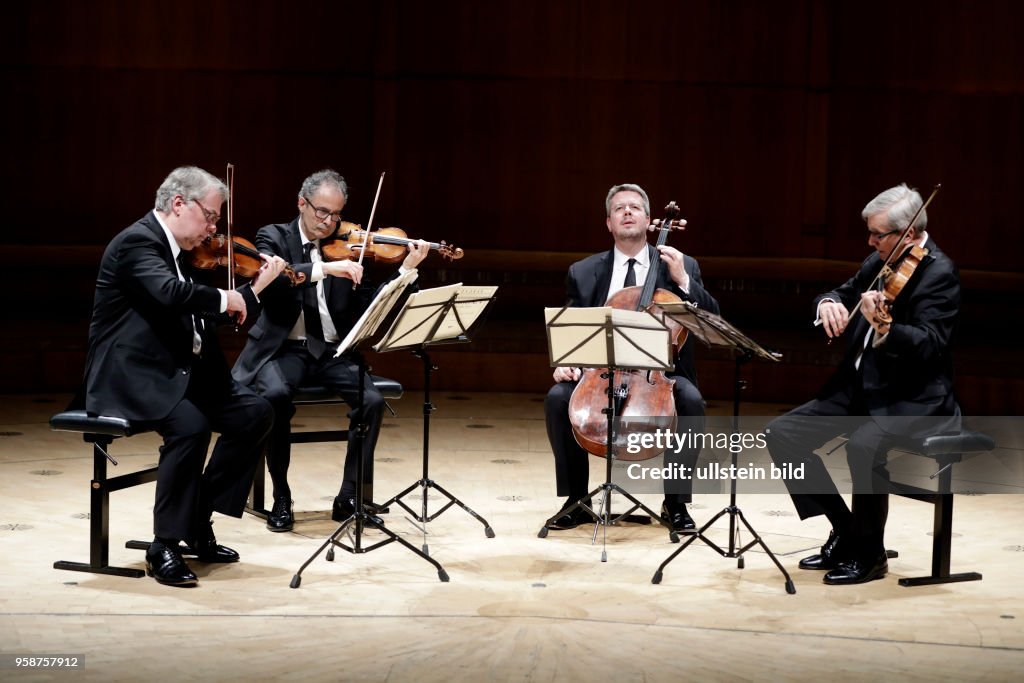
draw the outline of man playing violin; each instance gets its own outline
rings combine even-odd
[[[824,514],[833,528],[819,553],[799,561],[800,569],[825,570],[825,584],[855,584],[883,578],[888,569],[883,537],[888,510],[889,473],[886,466],[887,451],[906,438],[959,428],[959,408],[953,394],[953,374],[950,343],[959,314],[960,288],[957,268],[926,232],[927,217],[920,194],[902,184],[880,193],[862,209],[872,253],[862,264],[858,272],[843,285],[815,299],[817,317],[830,339],[845,334],[847,347],[843,362],[816,398],[770,423],[766,430],[767,445],[774,462],[805,466],[803,481],[785,481],[801,519]],[[897,259],[914,245],[928,250],[892,304],[890,319],[878,314],[887,295],[871,286],[891,253]],[[844,432],[848,437],[846,451],[853,484],[852,507],[848,507],[815,449]]]
[[[227,291],[191,282],[188,253],[213,232],[228,192],[223,182],[200,168],[182,167],[171,172],[157,191],[154,210],[117,235],[105,249],[98,274],[85,375],[85,407],[89,414],[128,418],[140,429],[153,429],[163,437],[158,467],[154,511],[154,540],[146,554],[147,572],[161,583],[182,586],[196,585],[197,579],[181,556],[179,540],[202,562],[234,562],[240,558],[234,550],[217,544],[212,529],[212,511],[240,518],[258,458],[271,429],[272,411],[267,401],[232,380],[212,325],[232,314],[240,321],[259,312],[258,294],[280,274],[285,264],[279,257],[264,257],[265,266],[248,285]],[[204,470],[212,429],[221,435]]]
[[[278,255],[291,263],[295,271],[306,276],[302,284],[295,286],[282,277],[265,292],[263,312],[248,334],[248,340],[232,371],[236,380],[251,387],[273,405],[275,426],[267,449],[267,466],[272,480],[274,501],[266,526],[272,532],[290,531],[294,524],[292,493],[287,478],[290,461],[290,422],[296,410],[291,400],[300,384],[311,381],[339,392],[353,409],[350,413],[353,429],[359,422],[367,426],[361,455],[366,468],[370,467],[384,412],[384,399],[371,382],[364,382],[363,405],[357,406],[359,384],[358,363],[350,356],[334,357],[340,343],[370,302],[373,291],[363,282],[364,268],[352,260],[325,261],[321,254],[331,242],[349,196],[347,184],[341,175],[330,169],[314,173],[303,181],[297,200],[299,215],[289,223],[267,225],[258,231],[255,243],[261,253]],[[341,522],[355,511],[357,461],[356,440],[349,440],[342,484],[333,505],[332,518]],[[430,250],[423,241],[410,242],[404,261],[392,277],[416,268]]]
[[[656,286],[716,314],[720,311],[717,301],[704,288],[698,263],[694,258],[666,244],[656,249],[646,241],[650,219],[650,202],[644,190],[634,183],[612,186],[606,197],[606,226],[615,241],[612,249],[589,257],[571,265],[567,277],[567,306],[602,307],[610,297],[625,287],[642,285],[652,264],[661,263]],[[555,459],[557,495],[567,497],[560,511],[547,521],[547,529],[572,529],[592,518],[581,508],[569,509],[589,492],[589,454],[576,442],[569,416],[569,401],[582,374],[578,367],[557,367],[552,375],[556,383],[549,391],[545,401],[546,428]],[[694,428],[703,427],[704,403],[697,387],[693,337],[688,337],[676,356],[674,370],[666,374],[675,381],[673,392],[677,414],[696,421]],[[670,492],[667,480],[663,512],[668,522],[677,531],[694,529],[696,525],[686,508],[691,492],[688,482],[682,482],[680,490]],[[692,468],[700,454],[698,448],[685,450],[679,454],[680,462]]]

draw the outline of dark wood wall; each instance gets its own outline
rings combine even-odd
[[[926,192],[938,181],[945,187],[930,212],[932,233],[963,268],[996,275],[1002,295],[1018,296],[1017,257],[1024,243],[1014,202],[1024,181],[1024,41],[1018,40],[1024,5],[1014,2],[667,0],[627,3],[598,0],[307,2],[184,0],[175,3],[55,0],[21,4],[6,11],[2,40],[4,225],[5,307],[17,317],[36,317],[55,295],[58,318],[87,319],[92,250],[151,207],[154,190],[171,167],[192,163],[221,174],[227,161],[237,166],[236,226],[250,238],[261,224],[292,219],[298,184],[311,171],[330,165],[344,174],[353,186],[347,219],[365,223],[380,172],[387,172],[376,224],[402,226],[414,237],[449,240],[467,250],[466,269],[476,253],[494,249],[489,268],[529,271],[514,254],[575,254],[607,248],[602,199],[612,183],[637,182],[647,188],[657,213],[670,199],[679,202],[690,228],[672,242],[714,265],[709,276],[725,284],[744,277],[753,258],[768,282],[792,283],[785,258],[858,263],[868,252],[858,212],[876,192],[904,180]],[[61,286],[31,286],[40,268],[53,258],[69,260],[66,272],[86,282],[71,293]],[[559,276],[528,301],[506,296],[515,305],[560,303]],[[743,320],[761,327],[770,316],[746,316],[738,294],[733,301]]]

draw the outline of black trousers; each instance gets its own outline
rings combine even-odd
[[[267,466],[272,480],[274,497],[289,497],[291,493],[287,477],[290,461],[290,422],[296,411],[292,399],[298,387],[305,382],[316,383],[338,392],[350,407],[350,434],[339,496],[343,498],[355,497],[357,488],[358,456],[358,440],[354,438],[356,425],[362,422],[368,427],[361,451],[365,474],[372,476],[373,456],[380,431],[385,405],[384,398],[368,378],[364,384],[363,406],[357,406],[359,388],[358,365],[347,357],[334,358],[331,350],[318,359],[313,357],[302,344],[287,342],[258,372],[251,387],[270,402],[274,415],[274,426],[267,452]]]
[[[831,520],[836,532],[850,543],[843,543],[847,551],[864,559],[873,559],[884,551],[884,532],[888,511],[889,472],[886,466],[888,450],[895,445],[893,436],[885,431],[867,413],[866,407],[855,390],[851,389],[826,398],[809,401],[769,423],[766,429],[767,447],[774,462],[778,465],[786,464],[803,465],[805,474],[803,481],[785,479],[795,507],[801,519],[825,514]],[[846,451],[852,486],[852,507],[848,507],[838,490],[821,457],[812,452],[844,432],[848,437]]]
[[[259,458],[269,436],[273,418],[271,408],[267,401],[231,379],[227,372],[211,372],[199,361],[192,369],[192,379],[185,397],[166,418],[151,425],[163,438],[158,466],[154,512],[154,535],[174,539],[194,539],[213,511],[235,517],[241,517]],[[221,433],[207,464],[207,455],[212,430]]]
[[[573,433],[569,415],[569,401],[578,382],[563,382],[553,385],[545,398],[545,415],[547,432],[555,461],[557,495],[578,499],[589,493],[589,453],[577,443]],[[673,389],[677,414],[686,418],[688,426],[695,431],[702,431],[704,427],[704,402],[696,386],[686,378],[679,376],[670,376],[675,382]],[[666,479],[666,487],[672,486],[674,493],[666,492],[666,500],[670,502],[687,503],[691,500],[692,484],[689,480],[670,482]],[[700,448],[671,453],[671,461],[694,468],[700,455]]]

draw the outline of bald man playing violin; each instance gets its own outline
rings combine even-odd
[[[832,585],[857,584],[885,577],[888,569],[883,537],[888,509],[889,474],[886,463],[888,451],[904,440],[959,429],[960,412],[954,396],[951,341],[959,315],[960,289],[958,270],[926,231],[927,215],[923,210],[907,232],[923,203],[920,193],[902,184],[880,193],[863,208],[868,244],[873,250],[855,275],[837,289],[819,296],[815,301],[817,320],[829,338],[844,336],[847,346],[843,361],[816,398],[768,424],[765,437],[772,459],[779,464],[790,463],[805,468],[803,481],[785,480],[800,519],[824,514],[833,528],[819,553],[799,561],[800,569],[825,570],[824,583]],[[894,254],[894,265],[914,245],[928,250],[890,306],[891,322],[878,313],[885,295],[872,286],[889,254]],[[841,434],[847,434],[846,453],[853,486],[852,507],[848,507],[819,456],[812,452]]]
[[[274,429],[267,448],[267,467],[273,483],[273,505],[266,524],[271,532],[287,532],[294,527],[293,500],[287,476],[290,462],[290,422],[296,410],[291,400],[300,384],[311,382],[339,392],[353,410],[349,413],[353,428],[359,423],[367,425],[361,456],[367,469],[371,466],[384,412],[384,399],[371,382],[364,383],[363,405],[358,405],[358,364],[353,356],[333,357],[340,343],[371,301],[374,290],[365,283],[363,266],[351,260],[327,261],[321,255],[332,240],[348,197],[348,187],[343,177],[329,168],[313,174],[303,181],[297,200],[299,215],[289,223],[267,225],[258,231],[255,243],[259,252],[278,256],[289,262],[297,273],[305,275],[304,283],[294,286],[285,278],[279,278],[264,292],[262,314],[249,331],[247,342],[232,371],[234,378],[270,401],[274,412]],[[349,518],[355,508],[358,440],[349,439],[342,483],[332,509],[332,518],[339,521]],[[426,241],[410,242],[404,261],[392,277],[416,268],[429,251]]]
[[[202,562],[235,562],[239,554],[217,543],[212,530],[212,511],[240,518],[257,461],[271,429],[272,413],[267,401],[232,380],[213,328],[233,313],[237,321],[259,313],[258,294],[282,272],[284,260],[266,255],[263,268],[250,283],[230,291],[192,282],[189,252],[215,231],[228,190],[222,181],[200,168],[182,167],[171,172],[157,190],[154,210],[116,236],[102,256],[96,287],[85,376],[85,409],[91,414],[131,419],[137,431],[154,430],[162,436],[153,513],[155,537],[146,554],[147,572],[159,582],[177,586],[195,586],[197,578],[182,557],[179,540]],[[221,434],[206,465],[212,430]]]

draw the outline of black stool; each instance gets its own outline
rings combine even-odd
[[[51,428],[56,431],[66,431],[82,433],[84,442],[93,444],[93,478],[90,483],[90,559],[88,563],[57,561],[53,566],[57,569],[139,578],[145,575],[144,570],[109,566],[109,496],[111,492],[155,481],[157,477],[157,466],[107,479],[107,460],[115,466],[119,463],[110,455],[108,449],[114,439],[131,436],[148,431],[134,428],[130,421],[123,418],[101,416],[91,417],[83,410],[61,412],[50,419]]]
[[[299,387],[292,399],[294,405],[329,405],[345,403],[340,394],[323,386],[315,385],[304,385]],[[265,484],[266,461],[265,454],[261,454],[256,470],[246,509],[251,514],[266,519],[270,512],[264,507],[266,495]],[[292,431],[290,437],[291,444],[304,443],[342,442],[348,440],[349,433],[347,429],[336,430]],[[400,399],[405,391],[398,381],[370,374],[370,379],[386,401]],[[364,473],[363,500],[369,502],[372,498],[373,468],[371,463]],[[395,411],[386,403],[387,409],[395,416]],[[366,503],[370,507],[374,507],[372,503]]]
[[[981,580],[983,576],[978,572],[950,573],[953,503],[954,498],[951,487],[953,465],[962,460],[965,454],[989,452],[995,448],[995,442],[990,436],[976,432],[964,431],[959,434],[931,436],[921,440],[915,447],[899,448],[908,452],[935,460],[940,469],[929,478],[938,478],[938,491],[932,491],[911,485],[892,482],[892,490],[896,495],[934,504],[932,563],[931,574],[927,576],[899,579],[900,586],[912,586]]]

